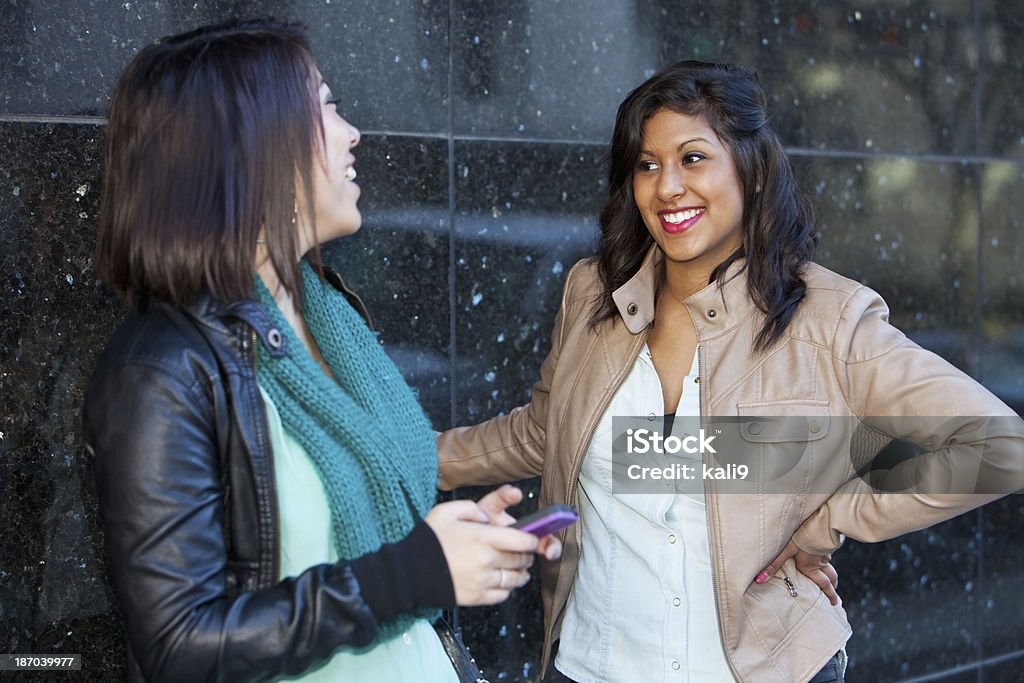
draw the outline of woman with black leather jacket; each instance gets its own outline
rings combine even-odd
[[[353,151],[360,132],[340,117],[299,28],[268,22],[246,22],[207,28],[161,40],[139,52],[120,79],[111,104],[97,267],[102,277],[134,306],[98,362],[84,402],[85,439],[95,465],[113,586],[128,631],[129,675],[133,680],[270,680],[288,676],[309,680],[458,680],[455,671],[430,623],[446,606],[496,604],[528,580],[533,552],[559,553],[557,542],[511,529],[505,508],[522,494],[508,486],[480,500],[436,504],[437,459],[432,430],[411,391],[368,327],[365,308],[335,275],[316,265],[317,244],[355,232],[361,226]]]

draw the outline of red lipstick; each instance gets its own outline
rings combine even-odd
[[[686,207],[684,208],[675,208],[662,210],[657,212],[658,217],[665,232],[672,234],[677,234],[685,232],[694,226],[706,212],[706,207]]]

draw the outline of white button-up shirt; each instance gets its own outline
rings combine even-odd
[[[649,350],[645,344],[631,372],[602,417],[585,457],[578,482],[582,532],[581,556],[566,610],[555,667],[579,683],[613,681],[720,682],[733,680],[723,652],[713,593],[709,545],[703,492],[680,494],[612,494],[612,417],[648,415],[658,420],[657,427],[661,432],[664,407],[661,385]],[[700,416],[697,353],[685,380],[676,419]]]

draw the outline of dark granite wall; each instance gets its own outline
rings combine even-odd
[[[1017,0],[909,0],[859,3],[732,0],[708,4],[675,0],[315,0],[238,2],[227,0],[1,0],[0,13],[0,265],[0,521],[0,652],[83,653],[83,680],[117,680],[123,677],[121,633],[104,577],[91,474],[77,431],[82,390],[98,351],[123,310],[96,281],[92,266],[107,95],[119,71],[137,49],[155,37],[235,15],[273,15],[308,23],[322,70],[344,102],[339,108],[365,134],[358,153],[365,226],[357,236],[329,246],[328,257],[365,295],[387,343],[439,428],[484,418],[524,402],[549,342],[549,331],[566,270],[595,245],[595,214],[605,192],[601,157],[619,99],[661,65],[687,57],[738,61],[758,67],[771,98],[775,122],[821,212],[822,263],[868,283],[888,298],[897,325],[989,386],[1017,410],[1024,408],[1024,94],[1024,5]],[[1015,496],[933,529],[870,547],[850,542],[836,557],[843,596],[856,632],[849,648],[853,681],[1024,681],[1024,498]],[[498,608],[460,611],[457,617],[491,681],[535,679],[541,626],[535,586]]]

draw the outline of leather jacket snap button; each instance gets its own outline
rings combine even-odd
[[[707,316],[710,318],[715,318],[717,315],[717,311],[714,309],[709,309],[707,312]]]
[[[760,423],[755,422],[749,424],[747,430],[748,428],[748,432],[752,435],[757,435],[761,433],[762,427]]]
[[[636,314],[638,310],[638,306],[634,303],[630,303],[627,307],[627,313],[630,315],[634,315]]]
[[[276,328],[271,328],[267,334],[267,339],[268,343],[272,349],[277,350],[282,346],[283,340],[282,333]]]
[[[811,420],[808,426],[808,429],[811,434],[817,434],[821,431],[821,427],[820,423],[816,420]]]

